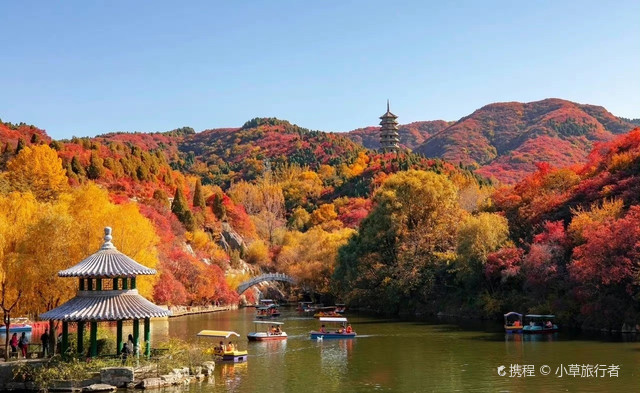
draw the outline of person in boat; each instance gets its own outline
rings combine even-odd
[[[215,346],[214,349],[216,351],[224,351],[224,345],[223,341],[220,341],[218,346]]]
[[[282,332],[279,326],[276,326],[275,333],[276,335],[280,335]]]
[[[348,334],[352,333],[352,328],[350,324],[349,324],[346,329],[345,332]]]
[[[553,325],[551,321],[549,320],[548,319],[545,325],[545,328],[549,328],[547,329],[553,328]]]
[[[231,352],[235,351],[235,347],[233,343],[230,341],[229,341],[226,348],[226,352]]]
[[[520,327],[521,325],[520,320],[516,320],[514,321],[512,326],[516,327]]]
[[[325,324],[321,325],[319,332],[324,333],[326,333],[325,325],[323,325]]]

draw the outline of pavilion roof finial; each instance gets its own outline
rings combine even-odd
[[[112,237],[112,228],[110,227],[105,227],[104,230],[105,234],[104,238],[104,242],[100,250],[113,249],[116,247],[111,243]]]
[[[390,103],[388,98],[387,101],[387,112],[390,112]]]

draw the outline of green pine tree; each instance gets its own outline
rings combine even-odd
[[[74,155],[72,158],[71,163],[71,168],[74,173],[80,177],[85,177],[86,173],[84,168],[81,164],[78,158]]]
[[[195,207],[199,207],[204,210],[206,206],[206,204],[202,189],[201,180],[197,179],[195,186],[193,202],[193,206]]]
[[[195,221],[192,213],[189,208],[185,197],[182,191],[180,186],[178,186],[174,195],[174,199],[171,208],[172,213],[174,213],[180,222],[184,225],[187,230],[192,231],[195,226]]]
[[[24,140],[21,137],[18,141],[17,146],[15,152],[15,154],[18,154],[25,146]]]
[[[88,178],[94,180],[99,178],[104,175],[104,168],[103,161],[98,155],[96,151],[93,151],[90,158],[90,163],[88,167],[86,172]]]

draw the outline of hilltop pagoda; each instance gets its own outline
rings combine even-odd
[[[136,275],[153,275],[157,272],[140,264],[117,250],[112,243],[111,228],[106,226],[104,242],[99,250],[74,266],[59,272],[59,277],[77,277],[79,281],[79,289],[75,297],[58,307],[40,315],[42,320],[62,321],[62,353],[69,351],[69,322],[77,324],[77,353],[84,354],[83,339],[86,322],[90,324],[90,340],[89,357],[97,357],[97,327],[99,322],[116,321],[117,337],[117,355],[121,353],[123,337],[123,320],[133,320],[133,338],[135,347],[139,349],[139,321],[144,320],[144,339],[145,343],[144,354],[150,356],[150,318],[170,316],[170,311],[157,306],[141,296],[136,288]]]
[[[380,150],[383,153],[393,152],[397,153],[399,150],[399,140],[397,116],[389,111],[389,102],[387,99],[387,110],[385,114],[380,117],[381,121],[380,142],[381,147]]]

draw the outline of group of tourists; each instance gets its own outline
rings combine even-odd
[[[281,335],[282,333],[282,332],[279,326],[271,326],[270,331],[269,331],[271,335]]]
[[[226,346],[225,346],[223,341],[220,341],[218,346],[215,347],[215,350],[221,352],[232,352],[236,351],[236,346],[230,340]]]
[[[344,328],[342,328],[342,327],[337,330],[337,333],[342,334],[349,334],[353,332],[353,330],[350,324]],[[327,331],[324,324],[322,324],[319,330],[319,332],[323,333],[327,333]]]
[[[17,357],[18,349],[20,349],[23,358],[26,358],[28,349],[29,341],[27,337],[25,332],[23,332],[18,340],[17,332],[13,334],[9,342],[11,349],[12,353]]]

